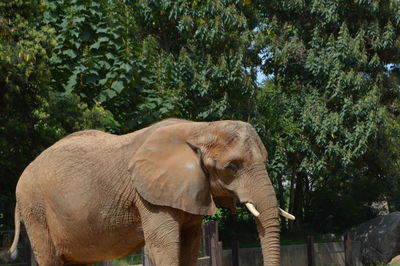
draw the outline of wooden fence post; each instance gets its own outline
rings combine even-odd
[[[217,266],[223,266],[223,246],[222,241],[218,241],[217,258]]]
[[[214,221],[210,221],[212,222],[209,222],[204,225],[203,236],[204,242],[203,242],[205,253],[210,256],[211,266],[222,266],[223,260],[223,255],[222,242],[219,241],[218,228],[218,222]]]
[[[202,224],[202,246],[204,253],[205,256],[210,256],[210,239],[209,226],[205,223],[206,224]]]
[[[352,250],[352,242],[350,234],[347,231],[344,236],[344,244],[345,262],[345,266],[351,266],[353,265]]]
[[[232,266],[239,266],[239,242],[238,240],[234,240],[232,243]]]
[[[218,263],[218,237],[218,222],[211,222],[207,223],[207,224],[210,242],[210,254],[211,266],[219,266]]]
[[[307,252],[308,262],[308,266],[315,266],[315,258],[314,241],[314,237],[312,236],[308,236],[307,239]]]
[[[33,256],[31,247],[29,239],[24,225],[22,223],[21,225],[21,231],[20,229],[22,247],[23,253],[23,259],[26,265],[35,266],[37,265]]]

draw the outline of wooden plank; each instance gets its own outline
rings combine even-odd
[[[22,247],[21,248],[23,251],[22,257],[24,262],[26,263],[26,265],[34,265],[35,261],[34,259],[32,260],[33,257],[30,243],[26,230],[23,224],[21,224],[21,228],[20,233]],[[33,264],[32,263],[33,260]]]
[[[353,265],[352,250],[352,241],[351,237],[349,233],[346,233],[344,236],[344,244],[345,262],[345,266],[349,266]]]
[[[210,246],[210,256],[211,266],[221,266],[220,261],[219,241],[218,228],[218,222],[214,221],[213,221],[206,223],[206,230],[210,243],[209,248]]]
[[[217,265],[219,266],[223,266],[223,246],[221,241],[218,241],[217,258]]]
[[[203,249],[205,256],[210,256],[210,239],[211,241],[210,228],[209,230],[210,226],[209,223],[206,223],[202,225],[202,241]]]
[[[212,227],[209,227],[210,231],[210,256],[211,266],[218,266],[218,260],[217,262],[218,254],[218,241],[216,238],[216,234],[212,231]]]
[[[308,236],[307,239],[307,250],[308,266],[315,266],[315,259],[314,242],[314,237],[312,236]]]
[[[233,240],[232,243],[232,266],[239,266],[239,241],[237,240]]]

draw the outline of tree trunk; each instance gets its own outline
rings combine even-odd
[[[282,176],[278,175],[277,179],[278,183],[278,192],[277,197],[279,205],[282,209],[285,209],[284,189],[283,185]],[[282,233],[287,231],[287,220],[285,219],[280,219]]]
[[[301,172],[297,173],[296,183],[293,206],[293,215],[296,217],[294,229],[297,230],[299,229],[302,223],[303,219],[303,215],[304,187],[304,182],[305,174]]]
[[[288,208],[290,213],[294,214],[295,191],[295,185],[297,178],[297,158],[298,158],[297,154],[293,154],[289,156],[288,157],[289,163],[291,166],[292,173],[291,174],[290,187],[289,204],[289,208]],[[289,221],[288,224],[288,229],[289,231],[293,231],[294,223],[294,221]]]

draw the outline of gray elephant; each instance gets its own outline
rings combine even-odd
[[[197,122],[175,119],[168,119],[132,133],[119,136],[92,130],[77,132],[62,139],[41,153],[24,171],[19,180],[16,190],[17,205],[15,211],[16,234],[11,248],[3,253],[3,258],[15,257],[20,225],[20,216],[24,220],[36,259],[41,266],[76,265],[90,265],[96,262],[123,257],[141,249],[145,243],[152,261],[155,265],[196,265],[200,239],[201,223],[204,215],[213,215],[216,209],[215,202],[219,203],[232,209],[237,198],[255,215],[262,248],[265,265],[280,265],[279,226],[278,214],[294,218],[278,208],[275,193],[265,167],[268,153],[252,125],[238,121]]]

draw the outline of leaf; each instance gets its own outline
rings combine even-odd
[[[63,54],[68,56],[68,57],[72,58],[72,59],[77,57],[76,53],[71,49],[68,49],[62,52]]]
[[[91,51],[93,49],[97,49],[95,50],[99,49],[101,43],[99,42],[97,42],[93,44],[90,46]]]
[[[124,86],[122,81],[114,81],[111,86],[112,89],[118,93],[119,93],[123,90]]]
[[[98,39],[98,42],[108,42],[109,40],[109,38],[107,37],[102,37]]]
[[[73,20],[73,22],[77,23],[84,22],[85,21],[85,17],[75,17]]]
[[[77,75],[75,74],[70,76],[67,83],[64,87],[65,91],[65,95],[67,95],[71,94],[71,91],[72,93],[74,87],[77,83]]]
[[[113,54],[109,53],[106,53],[105,55],[107,59],[115,59],[116,58]]]
[[[108,26],[107,28],[100,28],[96,29],[96,33],[107,33],[109,30]]]
[[[105,90],[105,92],[109,99],[113,98],[118,94],[113,90]]]
[[[103,86],[104,85],[107,83],[108,79],[106,78],[99,80],[99,85]]]
[[[105,92],[104,94],[103,90],[97,97],[96,100],[98,102],[103,102],[107,100],[107,96]]]
[[[123,64],[121,67],[127,72],[129,72],[132,68],[132,66],[128,64]]]

